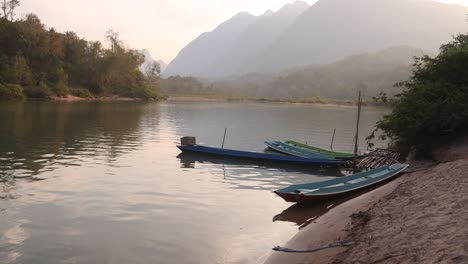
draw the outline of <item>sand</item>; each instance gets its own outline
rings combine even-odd
[[[337,206],[319,218],[312,224],[300,230],[285,246],[299,249],[312,248],[337,241],[353,241],[354,245],[348,248],[328,249],[313,254],[272,253],[266,263],[421,263],[468,263],[468,140],[462,140],[441,150],[435,163],[410,162],[412,166],[408,173],[402,175],[396,180],[373,191]]]
[[[439,164],[417,172],[405,175],[403,181],[396,190],[372,208],[353,218],[347,239],[354,240],[357,244],[345,252],[337,256],[335,263],[468,263],[468,159],[462,159]]]
[[[345,241],[347,234],[346,230],[351,221],[350,216],[358,209],[364,210],[370,208],[383,197],[393,191],[401,181],[398,179],[387,184],[341,204],[324,214],[302,229],[288,242],[282,246],[297,249],[308,249],[320,247],[334,242]],[[269,264],[298,263],[309,263],[320,264],[333,262],[338,253],[345,251],[347,248],[331,248],[312,253],[293,253],[273,252],[265,263]]]

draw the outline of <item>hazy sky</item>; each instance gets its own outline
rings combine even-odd
[[[29,13],[36,13],[47,27],[53,27],[59,31],[73,31],[88,40],[104,40],[105,31],[110,28],[120,33],[121,38],[128,47],[139,49],[147,48],[155,59],[163,59],[166,63],[170,62],[185,45],[202,33],[213,30],[217,25],[241,11],[246,11],[257,16],[269,9],[276,11],[291,0],[135,0],[129,1],[117,0],[22,0],[18,14],[23,15]],[[440,2],[457,3],[468,6],[468,0],[440,0]],[[305,0],[311,5],[318,0]]]

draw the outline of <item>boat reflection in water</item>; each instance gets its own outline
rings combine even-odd
[[[255,161],[236,158],[219,157],[215,157],[208,155],[189,153],[182,153],[177,156],[180,161],[181,168],[189,169],[206,170],[207,174],[212,174],[216,172],[220,175],[222,175],[222,179],[212,177],[213,181],[218,180],[231,185],[231,188],[265,190],[269,191],[289,185],[293,183],[316,181],[320,181],[334,177],[344,176],[343,171],[338,168],[329,168],[313,166],[301,166],[281,163],[261,161]]]
[[[195,163],[204,163],[232,165],[236,166],[252,167],[266,169],[276,169],[281,170],[287,172],[302,172],[312,174],[316,176],[333,176],[337,177],[341,176],[345,176],[339,168],[335,167],[323,167],[307,165],[290,164],[286,163],[267,161],[247,159],[243,158],[223,157],[215,157],[211,155],[198,154],[194,153],[182,153],[177,156],[177,158],[180,159],[181,168],[195,168]]]

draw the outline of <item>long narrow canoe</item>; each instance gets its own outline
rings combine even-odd
[[[354,155],[350,153],[345,153],[332,151],[312,146],[298,142],[291,140],[286,140],[285,143],[295,147],[306,149],[310,151],[316,152],[320,154],[331,156],[337,158],[352,158]]]
[[[274,192],[288,202],[296,202],[315,201],[331,199],[378,183],[391,178],[406,169],[410,165],[397,163],[392,165],[380,168],[343,177],[335,179],[320,182],[294,185],[276,191]]]
[[[278,152],[294,156],[306,158],[314,158],[330,160],[335,160],[334,156],[330,156],[315,152],[307,150],[307,149],[297,147],[278,141],[265,141],[264,143],[270,148]]]
[[[219,156],[249,159],[265,161],[269,161],[289,163],[297,164],[310,165],[338,165],[343,163],[342,161],[328,160],[324,159],[320,159],[304,158],[291,156],[253,152],[225,149],[195,145],[191,146],[187,145],[176,145],[182,152],[186,152],[206,154]]]

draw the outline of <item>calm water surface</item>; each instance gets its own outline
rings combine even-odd
[[[326,211],[325,207],[319,208],[306,217],[274,194],[272,190],[291,184],[323,180],[346,172],[316,168],[299,168],[269,164],[246,164],[191,155],[178,156],[181,152],[174,146],[182,135],[196,135],[199,143],[220,147],[225,126],[228,130],[225,147],[263,152],[265,139],[294,139],[329,148],[332,131],[336,128],[335,150],[352,151],[356,108],[283,104],[190,102],[171,103],[97,102],[60,103],[56,102],[28,102],[23,103],[0,103],[0,263],[225,263],[260,263],[269,255],[272,246],[285,244],[306,221]],[[386,109],[364,108],[361,125],[362,137],[369,134],[375,121],[384,113]],[[365,145],[361,138],[361,149]]]

